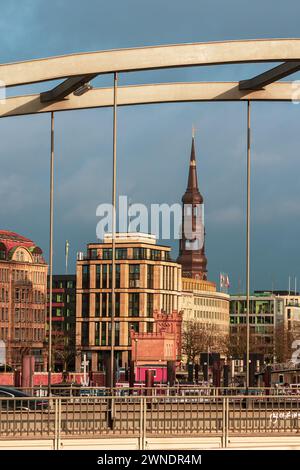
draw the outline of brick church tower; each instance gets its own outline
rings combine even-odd
[[[205,255],[205,239],[204,216],[204,211],[203,198],[199,191],[198,185],[195,150],[195,140],[193,134],[189,167],[189,171],[187,188],[182,198],[182,203],[183,209],[182,214],[182,232],[179,247],[179,256],[177,261],[182,265],[182,276],[203,280],[207,280],[207,259]]]

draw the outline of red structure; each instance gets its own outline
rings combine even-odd
[[[163,312],[154,311],[154,332],[148,333],[137,333],[132,328],[131,333],[132,355],[132,360],[134,364],[136,373],[135,374],[137,382],[145,382],[146,376],[146,370],[152,369],[155,371],[154,378],[155,382],[167,382],[167,366],[169,362],[179,364],[181,356],[181,336],[182,312],[174,311],[170,314]]]

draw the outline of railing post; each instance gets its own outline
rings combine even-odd
[[[147,420],[146,411],[146,401],[145,397],[141,396],[140,401],[140,431],[139,446],[139,450],[144,450],[145,448],[146,428],[146,418]]]
[[[58,398],[57,403],[57,433],[56,446],[56,450],[60,450],[61,429],[61,398]]]
[[[227,448],[228,444],[229,424],[229,401],[228,397],[223,397],[222,402],[222,420],[223,424],[222,431],[222,448]]]
[[[53,406],[54,404],[54,440],[53,447],[54,445],[54,450],[58,450],[57,446],[58,440],[58,400],[55,398],[51,398],[51,401],[49,398],[48,402],[49,410],[50,412],[50,400],[52,403]]]

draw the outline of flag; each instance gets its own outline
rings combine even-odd
[[[224,288],[228,289],[230,287],[230,283],[229,276],[227,273],[220,273],[220,289]]]
[[[69,248],[69,244],[68,240],[66,240],[65,247],[65,259],[66,275],[68,272],[68,262]]]
[[[68,257],[69,251],[69,244],[68,240],[66,240],[65,247],[65,256]]]

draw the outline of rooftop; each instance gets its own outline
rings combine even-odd
[[[156,243],[156,236],[152,234],[150,234],[139,232],[119,232],[115,234],[115,241],[119,243],[137,242],[142,243],[148,243],[155,245]],[[104,235],[104,239],[103,242],[106,243],[111,243],[112,241],[112,235],[113,234],[109,233]]]

